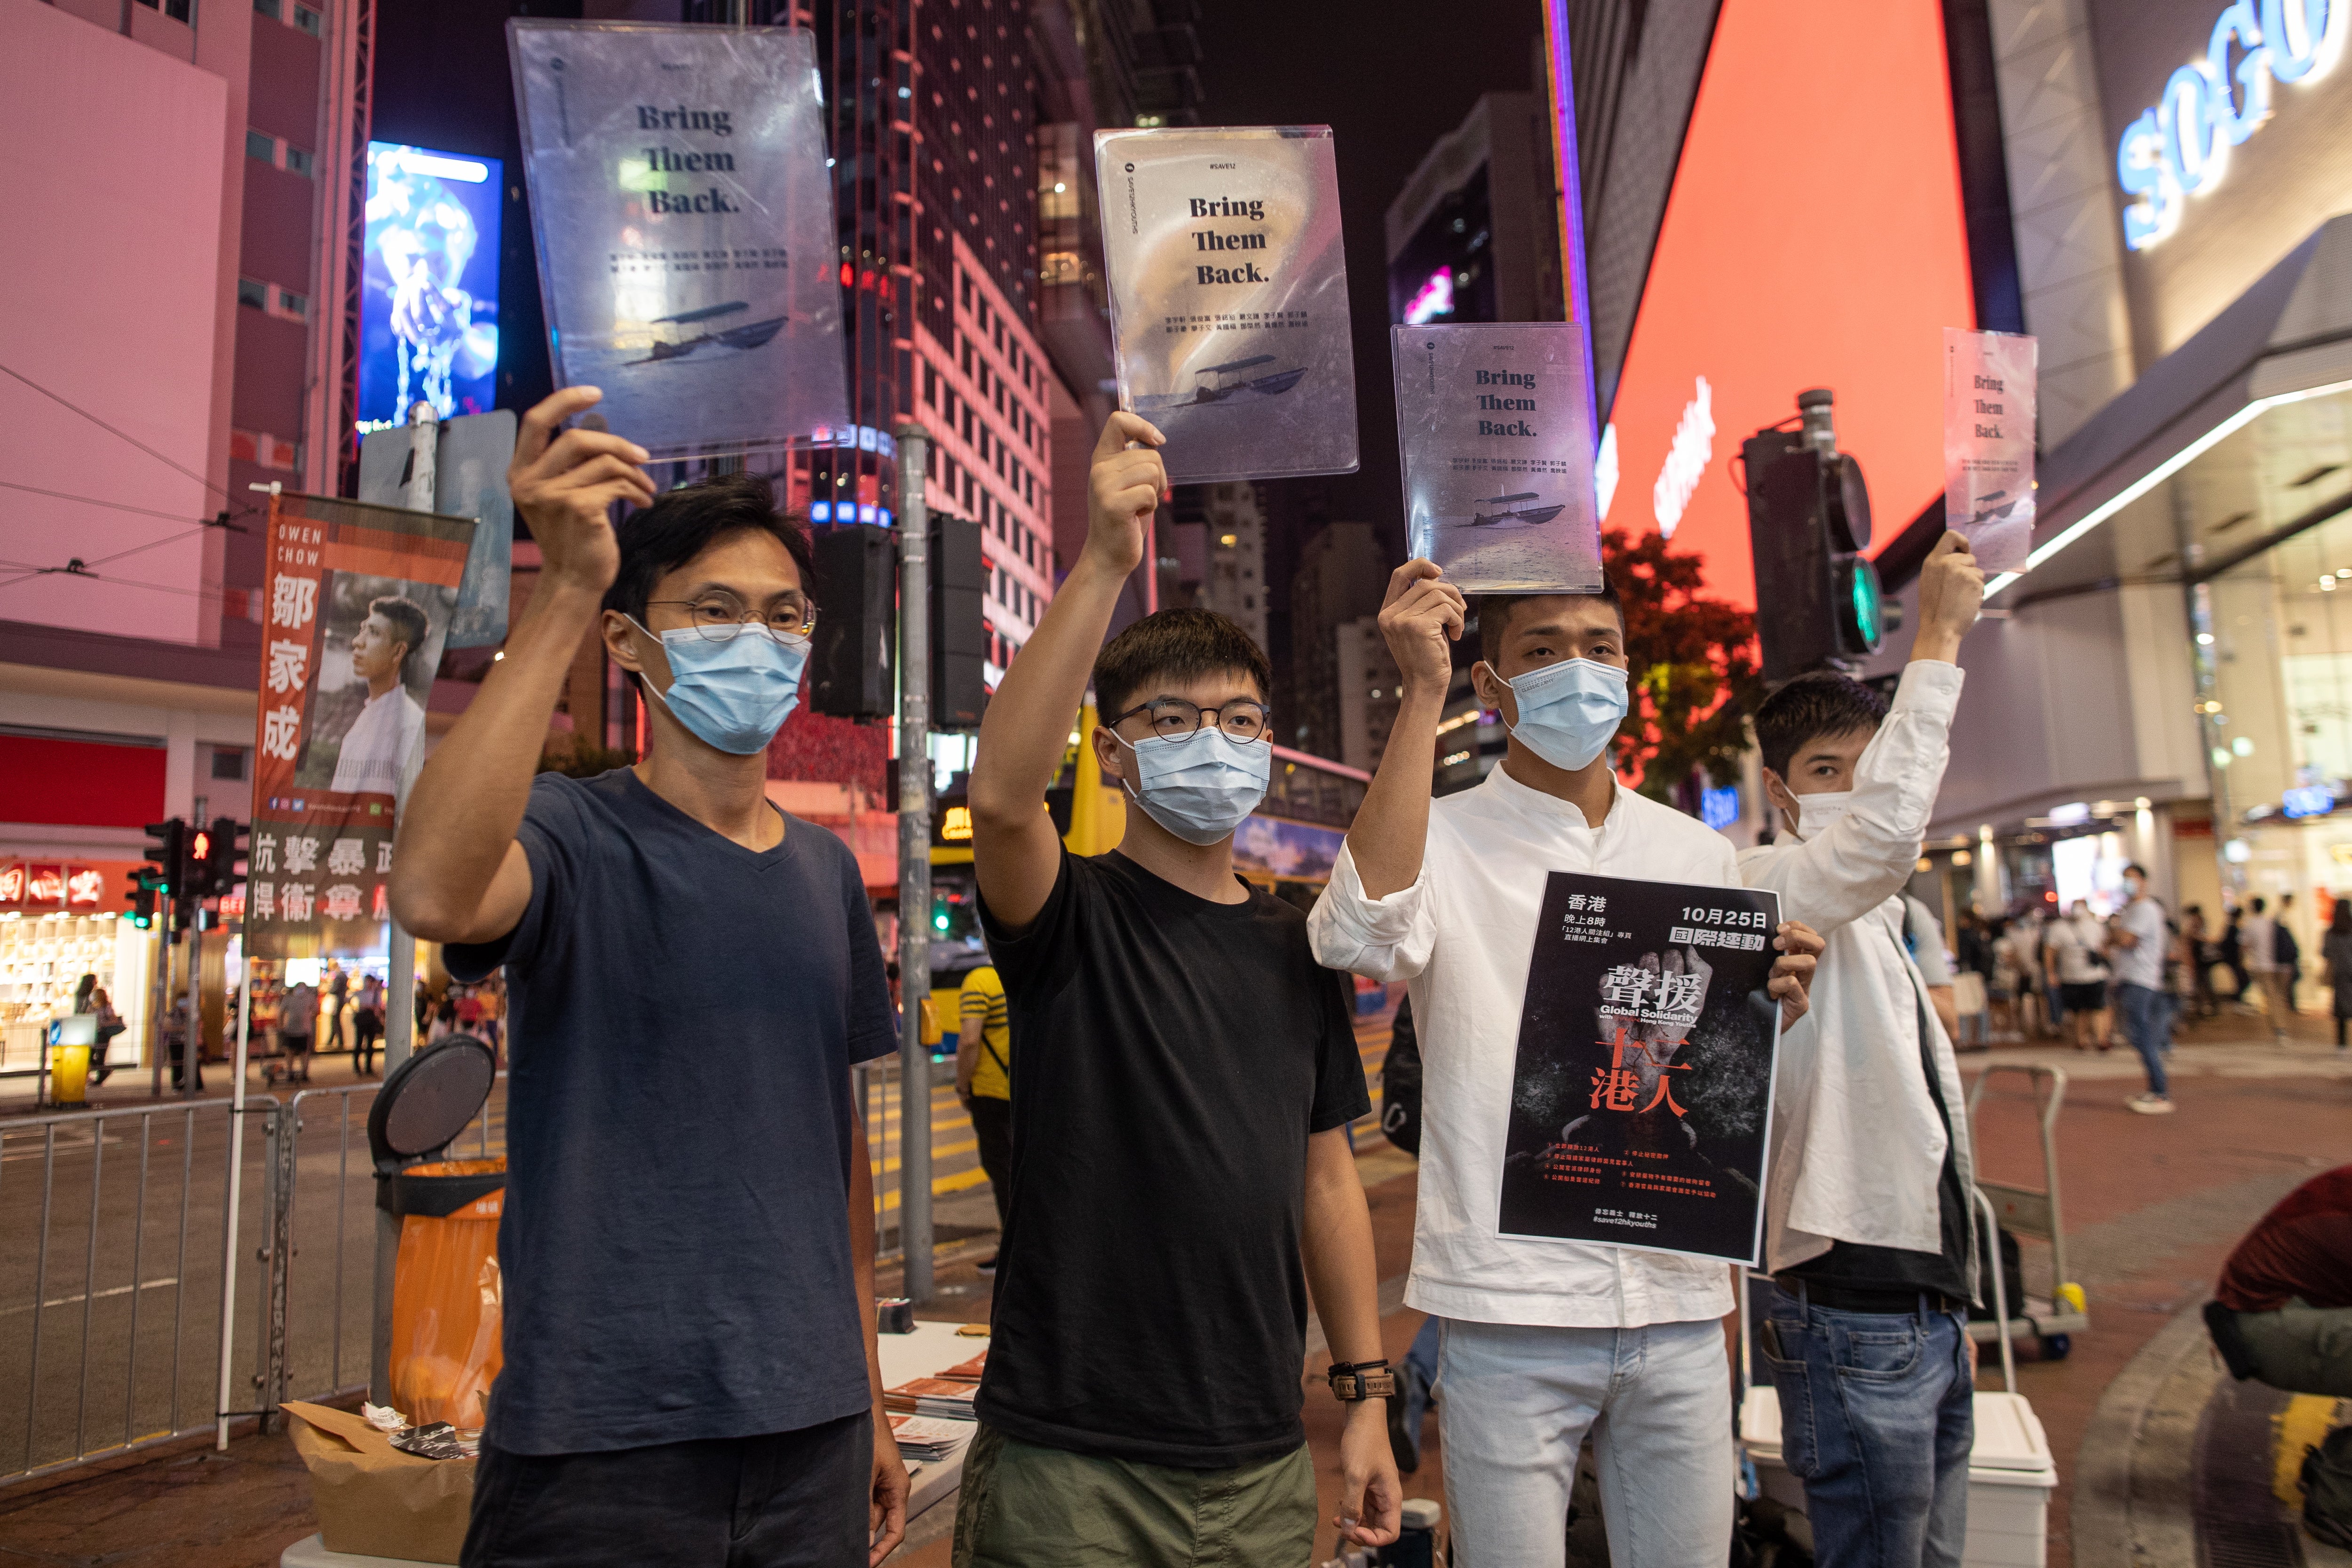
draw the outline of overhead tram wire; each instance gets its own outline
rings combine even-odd
[[[235,499],[229,490],[186,468],[171,458],[5,364],[0,364],[0,372],[105,430],[226,500]]]

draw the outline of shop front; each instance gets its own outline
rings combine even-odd
[[[138,1065],[149,1016],[156,945],[152,935],[107,907],[126,867],[108,864],[0,860],[0,1077],[39,1073],[43,1037],[51,1019],[73,1014],[83,976],[103,990],[125,1027],[110,1040],[105,1060],[115,1067]]]
[[[1962,648],[1969,683],[1927,854],[1986,910],[2113,905],[2124,865],[2143,863],[2174,911],[2288,900],[2288,923],[2308,956],[2336,895],[2352,896],[2352,69],[2341,69],[2352,6],[2225,6],[2210,0],[2082,0],[1997,27],[2024,329],[2039,337],[2042,395],[2038,512],[2029,569],[1989,583],[1985,619]],[[2071,15],[2092,47],[2059,48]]]

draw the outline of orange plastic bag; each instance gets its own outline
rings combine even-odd
[[[411,1214],[404,1217],[395,1270],[390,1366],[393,1403],[415,1426],[444,1422],[470,1432],[485,1426],[488,1394],[502,1365],[502,1282],[495,1252],[504,1194],[502,1187],[459,1207],[444,1218]],[[504,1173],[507,1162],[501,1158],[419,1163],[402,1173],[404,1177],[466,1176]]]

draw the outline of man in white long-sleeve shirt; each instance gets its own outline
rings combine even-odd
[[[1729,1537],[1733,1484],[1727,1372],[1718,1321],[1734,1304],[1724,1266],[1666,1254],[1499,1234],[1499,1200],[1520,1017],[1547,879],[1554,870],[1714,886],[1738,885],[1731,845],[1695,820],[1619,785],[1608,752],[1626,707],[1628,653],[1614,593],[1483,599],[1476,691],[1513,731],[1506,758],[1477,788],[1432,802],[1429,784],[1452,656],[1468,606],[1430,562],[1412,561],[1393,575],[1380,622],[1406,688],[1381,765],[1308,928],[1319,962],[1381,980],[1409,982],[1424,1066],[1419,1197],[1408,1304],[1441,1318],[1440,1408],[1454,1540],[1464,1561],[1485,1564],[1559,1563],[1565,1554],[1565,1523],[1580,1442],[1593,1429],[1612,1560],[1618,1568],[1718,1568]],[[1818,938],[1784,924],[1771,988],[1787,1016],[1801,1016]]]
[[[1973,1359],[1965,1317],[1976,1292],[1977,1247],[1968,1122],[1952,1046],[1904,939],[1904,898],[1947,763],[1948,729],[1963,681],[1956,654],[1982,602],[1982,575],[1958,532],[1946,534],[1922,568],[1919,632],[1891,708],[1868,688],[1833,672],[1799,677],[1774,692],[1754,716],[1768,793],[1790,828],[1781,842],[1740,854],[1747,884],[1778,891],[1786,916],[1817,927],[1827,941],[1807,1018],[1781,1040],[1767,1193],[1767,1263],[1777,1287],[1761,1333],[1780,1403],[1789,1467],[1805,1484],[1818,1568],[1954,1568],[1961,1557],[1972,1426]]]

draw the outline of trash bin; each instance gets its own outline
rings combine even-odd
[[[486,1425],[488,1392],[501,1367],[502,1289],[496,1252],[507,1161],[499,1158],[435,1162],[407,1167],[385,1184],[403,1224],[395,1269],[390,1367],[394,1406],[418,1426],[442,1422],[470,1431]]]
[[[502,1285],[495,1252],[507,1175],[505,1157],[436,1160],[486,1103],[497,1070],[489,1047],[469,1037],[451,1037],[416,1054],[389,1076],[369,1115],[369,1136],[377,1175],[377,1207],[398,1220],[400,1230],[394,1277],[388,1392],[392,1403],[414,1426],[443,1422],[470,1432],[486,1425],[488,1394],[502,1365]]]

